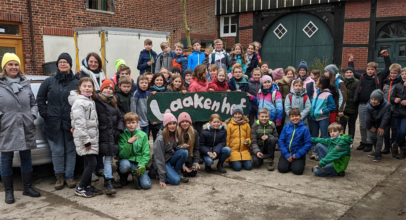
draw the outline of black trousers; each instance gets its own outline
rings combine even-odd
[[[189,168],[190,170],[193,166],[193,157],[189,156],[185,162],[185,166]],[[183,174],[188,177],[195,177],[197,173],[197,171],[191,171],[190,173],[183,171],[183,168],[182,170]]]
[[[348,127],[349,129],[348,133],[354,140],[356,125],[356,121],[358,117],[358,114],[344,114],[349,117],[348,121],[346,120],[342,117],[340,119],[340,123],[343,127],[343,133],[346,133],[346,128],[348,123]]]
[[[297,159],[293,159],[292,162],[290,162],[283,156],[281,156],[279,160],[278,167],[278,171],[281,173],[286,173],[290,171],[291,170],[294,174],[298,175],[302,175],[303,174],[306,162],[306,160],[305,158]]]
[[[97,155],[85,155],[81,157],[83,157],[84,165],[84,169],[79,186],[80,188],[84,188],[88,186],[91,186],[91,180],[92,174],[95,169],[97,165]]]
[[[388,125],[385,129],[384,138],[385,147],[389,146],[396,141],[397,133],[395,121],[395,117],[393,117],[392,114]]]
[[[157,137],[157,135],[160,129],[158,128],[150,128],[150,129],[152,133],[154,143]]]
[[[274,155],[276,143],[277,142],[276,138],[271,138],[273,137],[269,138],[265,141],[258,141],[258,145],[260,149],[260,152],[264,154],[264,158],[258,158],[256,154],[252,154],[252,158],[254,165],[262,165],[263,163],[263,159],[269,158],[274,159]]]

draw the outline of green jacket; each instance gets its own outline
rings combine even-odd
[[[320,143],[325,145],[328,146],[328,154],[324,158],[320,160],[318,166],[322,168],[331,163],[335,169],[337,173],[344,171],[347,167],[350,160],[351,154],[351,150],[350,146],[353,142],[353,141],[349,135],[341,135],[341,137],[334,140],[330,138],[312,138],[313,143],[315,144]]]
[[[347,91],[347,100],[344,112],[344,114],[358,114],[358,107],[359,103],[354,102],[354,97],[355,91],[357,87],[359,80],[354,77],[350,79],[348,79],[344,77],[343,80],[345,84]]]
[[[132,132],[131,132],[127,129],[122,133],[120,134],[119,139],[118,146],[119,144],[119,158],[122,159],[127,159],[130,161],[134,162],[138,162],[138,166],[141,167],[145,167],[148,162],[149,162],[150,158],[150,148],[147,136],[145,133],[140,130],[136,130]],[[127,142],[133,135],[138,134],[137,138],[138,137],[140,137],[137,141],[132,144],[130,144]]]

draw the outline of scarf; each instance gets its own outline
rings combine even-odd
[[[261,91],[264,96],[265,96],[270,93],[271,90],[273,86],[272,86],[268,89],[267,89],[262,86],[261,87]]]
[[[249,66],[253,57],[253,54],[249,55],[247,52],[245,58],[246,62],[246,66]]]
[[[99,70],[99,69],[94,71],[94,72],[90,70],[84,66],[81,66],[79,70],[88,76],[93,80],[95,88],[95,91],[100,91],[100,86],[102,85],[102,81],[107,78],[106,77],[103,71]]]
[[[153,85],[153,88],[158,91],[162,91],[166,88],[164,86],[160,87],[158,87],[155,85]]]
[[[108,96],[102,92],[101,94],[106,97],[106,100],[109,105],[111,102],[111,98],[112,100],[113,95]]]
[[[20,78],[19,76],[14,77],[16,78],[11,78],[7,76],[6,79],[7,83],[10,84],[11,88],[12,88],[14,93],[17,93],[24,87],[19,84],[21,79]]]
[[[237,120],[233,117],[232,118],[236,123],[240,125],[244,122],[244,118],[243,118],[240,120],[239,121]]]

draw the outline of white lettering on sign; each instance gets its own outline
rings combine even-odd
[[[188,97],[183,100],[183,106],[187,108],[191,106],[193,106],[193,100],[191,96]]]
[[[198,109],[197,108],[197,107],[202,108],[203,108],[203,106],[202,102],[204,98],[205,97],[200,97],[199,99],[199,95],[196,93],[194,96],[194,108]]]
[[[165,113],[169,113],[171,112],[170,109],[166,109],[165,112],[162,113],[160,110],[157,100],[152,100],[150,104],[150,108],[153,114],[158,120],[163,121],[164,115]]]
[[[183,109],[182,102],[180,98],[176,100],[172,102],[171,101],[170,108],[171,112],[175,112],[181,109]]]

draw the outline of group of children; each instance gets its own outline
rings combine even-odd
[[[236,44],[230,54],[226,52],[220,39],[214,41],[214,50],[210,55],[208,50],[201,52],[201,43],[197,40],[192,41],[194,52],[188,56],[184,55],[182,43],[176,43],[174,52],[166,42],[161,44],[162,53],[158,54],[152,50],[152,41],[147,38],[137,66],[140,74],[136,81],[130,77],[131,71],[122,59],[116,61],[117,72],[112,79],[104,79],[98,92],[93,79],[86,77],[81,78],[77,90],[71,92],[69,99],[72,106],[72,129],[78,154],[84,158],[85,169],[75,195],[86,197],[97,195],[102,192],[91,185],[91,176],[100,162],[99,156],[104,157],[104,170],[106,194],[116,194],[115,188],[127,185],[128,174],[132,175],[136,189],[150,189],[152,178],[158,178],[162,188],[168,183],[174,185],[188,182],[190,177],[196,176],[200,159],[204,161],[205,171],[212,172],[211,166],[218,158],[217,169],[220,173],[227,173],[223,163],[228,162],[234,171],[251,170],[253,165],[260,166],[266,159],[268,171],[274,171],[274,155],[278,145],[281,153],[278,164],[278,172],[285,173],[290,171],[301,176],[305,167],[306,154],[311,151],[311,158],[321,161],[312,170],[316,176],[343,176],[350,159],[356,120],[360,114],[361,145],[356,149],[368,152],[375,146],[375,151],[369,155],[375,162],[379,162],[382,153],[390,153],[399,159],[405,156],[404,141],[406,133],[406,113],[402,113],[406,105],[406,68],[402,69],[399,64],[391,64],[386,50],[381,52],[386,64],[383,72],[377,73],[377,63],[368,63],[366,74],[355,73],[352,54],[343,75],[334,64],[326,66],[322,75],[319,70],[309,70],[306,62],[302,61],[297,70],[293,67],[270,69],[267,63],[262,63],[258,52],[259,42],[250,43],[246,51],[240,43]],[[147,99],[157,93],[185,92],[245,92],[249,100],[248,116],[240,106],[233,107],[231,118],[223,121],[219,114],[212,114],[208,122],[193,122],[189,113],[183,112],[177,118],[171,113],[165,113],[162,123],[148,122]],[[119,182],[114,181],[112,166],[114,156],[118,156],[118,168]],[[148,141],[150,132],[154,142],[152,158]],[[392,127],[393,137],[386,146],[386,137]],[[385,138],[385,150],[380,151]],[[344,134],[348,123],[349,135]],[[147,165],[151,159],[151,165],[147,173]]]

